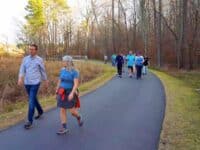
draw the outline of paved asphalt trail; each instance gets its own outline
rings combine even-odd
[[[55,109],[45,114],[42,119],[34,122],[34,128],[27,131],[23,129],[23,124],[21,123],[11,128],[0,133],[0,150],[156,150],[158,147],[159,138],[165,109],[165,96],[164,89],[159,79],[152,74],[149,74],[141,80],[131,79],[125,76],[122,79],[115,77],[104,86],[91,93],[86,95],[81,98],[82,103],[82,107],[81,111],[84,117],[85,123],[83,127],[79,128],[75,119],[69,115],[68,119],[69,121],[68,126],[70,130],[69,134],[62,136],[55,135],[60,126],[58,109]]]

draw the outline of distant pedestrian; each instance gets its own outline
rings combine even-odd
[[[144,59],[140,52],[138,52],[135,59],[136,71],[137,72],[136,77],[137,79],[141,79],[142,74],[142,70],[144,61]]]
[[[43,110],[38,100],[37,95],[42,79],[46,83],[46,87],[48,87],[48,82],[46,73],[44,65],[43,59],[37,55],[38,50],[38,46],[34,44],[33,44],[29,46],[29,55],[25,57],[24,58],[21,65],[19,73],[18,85],[21,86],[24,84],[28,95],[29,102],[28,117],[28,121],[24,126],[25,129],[29,129],[32,127],[34,114],[36,108],[38,112],[38,114],[35,118],[35,119],[39,119],[42,115],[43,114]]]
[[[108,60],[108,56],[106,55],[104,55],[104,63],[107,64]]]
[[[123,54],[121,53],[119,53],[116,58],[117,67],[118,75],[121,79],[122,76],[122,68],[124,63]]]
[[[60,118],[62,126],[60,130],[56,133],[59,135],[61,135],[66,133],[70,130],[67,127],[67,110],[68,108],[72,115],[73,116],[77,119],[79,126],[82,126],[83,124],[82,118],[78,111],[76,107],[78,102],[78,100],[76,94],[79,82],[79,75],[78,71],[74,68],[73,61],[71,56],[64,56],[63,59],[63,63],[64,67],[61,69],[58,82],[57,85],[56,91],[57,95],[57,105],[60,109]]]
[[[132,51],[130,51],[126,58],[127,62],[128,69],[129,73],[129,76],[131,79],[134,73],[135,68],[134,70],[135,67],[135,55],[133,55]]]
[[[144,71],[142,71],[144,75],[146,75],[148,71],[149,59],[146,55],[144,58],[143,69],[142,70]]]
[[[111,57],[112,66],[114,67],[116,64],[116,54],[113,54]]]

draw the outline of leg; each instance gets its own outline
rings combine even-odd
[[[131,68],[131,78],[133,75],[133,65]]]
[[[142,74],[142,68],[144,67],[140,66],[139,67],[139,78],[141,78]]]
[[[136,68],[134,64],[133,66],[133,74],[137,73],[136,72]]]
[[[145,66],[145,74],[147,74],[148,70],[148,66]]]
[[[60,116],[61,124],[64,125],[65,124],[66,126],[67,122],[67,112],[65,108],[61,108],[60,111]]]
[[[32,126],[32,121],[33,120],[29,119],[29,116],[30,110],[32,106],[31,105],[33,104],[29,104],[31,103],[30,100],[30,93],[31,85],[25,85],[25,88],[28,95],[29,103],[28,118],[29,123],[28,121],[24,126],[25,129],[30,129]]]
[[[117,65],[118,76],[119,74],[120,76],[120,65]]]
[[[77,118],[80,117],[78,110],[76,108],[72,108],[69,110],[72,115],[73,116]]]
[[[119,74],[121,77],[122,73],[122,67],[124,66],[120,65],[119,68]]]
[[[36,94],[35,99],[35,105],[39,115],[43,114],[43,110],[38,100],[37,95],[40,85],[41,84],[39,84],[35,86],[35,90]]]
[[[35,105],[34,100],[34,94],[32,90],[32,85],[25,85],[26,90],[28,95],[29,103],[28,116],[28,120],[32,125],[33,119],[34,109]]]
[[[128,65],[128,70],[129,78],[131,75],[131,70],[129,66]]]
[[[143,76],[145,73],[145,66],[143,66],[142,71]]]
[[[76,108],[71,108],[70,111],[72,115],[73,116],[77,119],[79,126],[82,126],[83,125],[83,121],[81,116]]]
[[[57,133],[58,135],[62,135],[67,133],[68,131],[69,133],[69,129],[67,129],[67,110],[64,108],[60,108],[60,119],[61,121],[62,127]]]
[[[136,77],[138,80],[139,76],[139,66],[136,65]]]

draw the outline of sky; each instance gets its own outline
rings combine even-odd
[[[19,26],[18,24],[25,22],[24,17],[26,15],[25,6],[27,5],[27,1],[29,0],[0,0],[0,38],[0,42],[3,43],[15,44],[16,42],[17,37],[17,33],[19,30]],[[79,2],[80,4],[80,0],[68,0],[68,4],[73,8],[74,13],[78,13],[78,9],[77,6]],[[85,0],[81,0],[83,1]]]
[[[0,42],[7,42],[11,44],[14,44],[16,40],[16,34],[19,29],[18,25],[19,23],[24,21],[24,16],[26,13],[24,9],[27,3],[27,0],[0,0],[0,21]]]

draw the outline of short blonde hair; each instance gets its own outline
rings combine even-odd
[[[63,57],[62,60],[62,61],[66,63],[65,67],[70,70],[74,68],[73,59],[71,56],[67,55]],[[68,62],[70,63],[67,63]]]

